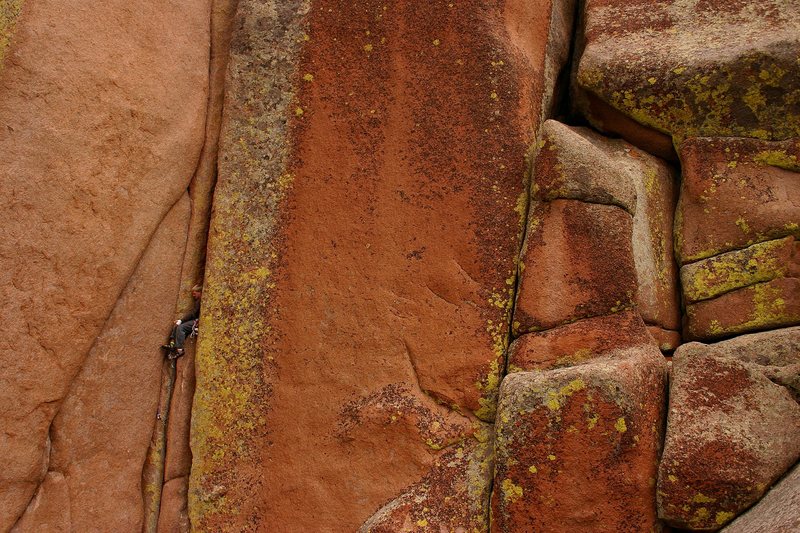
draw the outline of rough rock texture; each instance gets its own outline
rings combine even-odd
[[[25,510],[47,468],[48,429],[96,339],[164,216],[184,193],[194,171],[202,142],[208,70],[208,2],[148,2],[131,9],[129,2],[114,0],[95,5],[83,2],[43,0],[24,4],[0,77],[0,186],[5,199],[0,208],[3,230],[0,237],[0,312],[5,330],[0,346],[0,445],[6,456],[0,479],[0,531],[9,528]],[[133,334],[138,326],[132,323],[118,335]],[[64,418],[79,414],[62,411]],[[159,319],[169,321],[171,312]],[[170,301],[168,290],[161,295]]]
[[[778,533],[800,531],[800,466],[796,466],[787,476],[778,483],[753,507],[721,531],[725,533]]]
[[[542,116],[547,114],[552,86],[568,50],[569,2],[400,3],[319,1],[307,2],[241,2],[239,6],[227,85],[218,181],[210,239],[192,427],[192,465],[189,512],[196,529],[239,531],[245,527],[277,531],[357,529],[379,509],[430,474],[447,449],[475,433],[472,412],[491,419],[508,330],[510,302],[525,203],[524,158]]]
[[[779,278],[774,280],[753,285],[727,293],[715,298],[694,303],[686,306],[686,320],[684,336],[687,340],[699,340],[714,339],[753,331],[790,326],[800,324],[800,278]]]
[[[542,372],[519,372],[508,375],[502,384],[496,427],[497,462],[492,503],[492,532],[538,531],[559,532],[563,531],[634,532],[659,530],[654,502],[656,472],[663,426],[666,376],[664,358],[655,345],[619,350],[577,366]]]
[[[744,249],[725,253],[708,259],[685,265],[681,269],[681,285],[685,302],[691,303],[712,298],[736,289],[782,277],[800,277],[800,242],[790,236],[785,238],[755,244]]]
[[[676,331],[680,325],[677,291],[677,273],[672,253],[672,224],[676,195],[675,176],[664,162],[620,140],[607,139],[585,128],[575,128],[550,120],[545,123],[534,167],[533,199],[536,203],[529,214],[528,233],[522,255],[522,273],[514,320],[519,323],[516,333],[548,328],[581,318],[605,314],[631,305],[631,298],[634,294],[637,308],[646,322]],[[633,216],[633,228],[628,230],[623,213],[615,211],[610,206],[618,207]],[[574,201],[604,205],[584,207]]]
[[[360,528],[360,533],[386,533],[424,531],[487,531],[489,526],[487,512],[491,487],[485,481],[492,476],[493,464],[492,433],[485,426],[477,435],[478,439],[468,439],[450,448],[438,458],[430,472],[419,482],[413,485],[392,501],[383,507]]]
[[[695,136],[738,136],[777,140],[800,136],[800,74],[796,62],[800,47],[800,4],[778,0],[726,0],[653,2],[648,0],[586,0],[583,33],[576,79],[580,87],[639,123],[680,139]]]
[[[0,72],[3,68],[4,59],[14,33],[16,22],[19,16],[23,1],[21,0],[2,0],[0,3]]]
[[[637,288],[637,280],[632,248],[632,217],[624,210],[615,206],[588,203],[576,200],[555,200],[551,202],[534,203],[529,213],[528,229],[521,257],[521,272],[514,314],[514,330],[516,334],[547,329],[583,318],[602,315],[633,307]]]
[[[683,173],[682,185],[676,218],[676,253],[681,264],[698,260],[756,243],[789,235],[800,237],[800,162],[800,141],[768,142],[752,139],[699,138],[688,140],[681,145],[680,153]]]
[[[638,313],[632,310],[626,310],[614,314],[586,319],[545,331],[526,334],[515,340],[509,348],[508,359],[508,373],[520,371],[544,370],[580,364],[591,358],[598,357],[609,351],[655,343]]]
[[[800,458],[800,406],[787,389],[769,378],[775,367],[784,367],[798,373],[800,328],[759,334],[710,345],[695,343],[684,344],[675,352],[671,377],[668,422],[664,453],[659,467],[658,488],[659,516],[676,527],[708,531],[717,530],[760,498],[767,488]]]

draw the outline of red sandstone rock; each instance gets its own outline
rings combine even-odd
[[[165,472],[164,476],[165,482],[178,477],[188,477],[191,467],[191,452],[189,446],[189,434],[191,419],[191,406],[195,388],[195,346],[188,346],[184,357],[177,360],[176,377],[170,408],[167,430],[167,447],[164,466]]]
[[[515,340],[509,348],[508,363],[508,372],[512,372],[550,369],[581,364],[592,358],[598,357],[609,351],[650,344],[654,342],[637,312],[632,310],[626,310],[618,313],[586,319],[545,331],[526,334]]]
[[[682,340],[680,331],[674,331],[665,329],[655,326],[647,326],[647,330],[656,342],[662,352],[670,352],[676,349],[681,344]]]
[[[63,475],[58,472],[48,472],[40,484],[25,513],[11,529],[11,533],[68,533],[74,530],[72,527],[69,490]]]
[[[800,4],[780,0],[715,0],[687,3],[620,0],[586,0],[576,79],[579,86],[641,124],[681,139],[694,136],[740,136],[775,140],[800,137],[800,101],[795,96],[800,84],[796,60],[800,47]],[[589,119],[595,119],[596,113],[588,113]],[[730,39],[734,27],[737,38]]]
[[[755,244],[744,249],[725,253],[714,257],[686,265],[681,268],[681,284],[685,301],[691,303],[712,298],[736,289],[782,277],[800,277],[800,243],[793,236]]]
[[[400,531],[483,531],[488,530],[488,510],[490,492],[487,480],[491,479],[494,458],[491,440],[491,429],[483,427],[480,434],[481,441],[471,438],[449,449],[439,457],[428,475],[382,508],[359,529],[360,533],[394,533]]]
[[[686,306],[686,322],[683,336],[689,340],[715,339],[735,334],[789,326],[800,324],[800,278],[779,278],[768,282],[760,283],[726,293],[713,299],[701,301]]]
[[[188,476],[171,479],[164,484],[161,502],[157,533],[188,533],[191,531],[187,508]]]
[[[74,0],[25,2],[0,73],[0,186],[5,200],[0,207],[0,311],[5,332],[0,347],[0,443],[5,459],[0,478],[0,530],[7,530],[25,510],[47,468],[46,442],[49,428],[91,348],[164,216],[183,194],[193,174],[203,140],[208,69],[208,2],[139,3],[135,8],[120,0],[91,4]],[[98,485],[104,474],[94,471]]]
[[[771,533],[800,531],[800,466],[796,466],[789,474],[771,489],[767,493],[757,504],[722,530],[723,533]]]
[[[51,446],[48,468],[60,476],[66,488],[69,530],[84,531],[99,529],[113,531],[139,530],[142,523],[142,498],[141,473],[156,415],[159,380],[163,355],[158,348],[163,339],[173,313],[190,207],[188,197],[184,196],[163,220],[100,335],[95,342],[50,428]],[[52,490],[37,496],[41,505],[57,508],[64,507],[63,494]],[[25,519],[35,527],[45,527],[49,518]],[[51,496],[59,501],[49,503]]]
[[[576,108],[599,130],[619,135],[628,142],[647,152],[669,161],[677,161],[678,159],[671,136],[642,125],[604,102],[593,94],[572,86],[575,91],[573,102]]]
[[[637,285],[632,246],[632,217],[621,208],[572,200],[557,200],[550,202],[533,204],[529,214],[527,234],[521,257],[521,272],[514,316],[515,334],[550,328],[583,318],[608,314],[633,306]]]
[[[796,200],[800,195],[800,162],[800,142],[792,141],[773,143],[750,139],[698,138],[688,140],[681,145],[680,154],[682,163],[683,177],[676,221],[676,252],[681,263],[691,262],[767,240],[790,235],[800,238],[800,205]]]
[[[697,343],[684,344],[675,352],[671,381],[667,432],[658,481],[659,516],[677,527],[708,531],[717,530],[760,498],[766,489],[800,458],[800,407],[786,388],[771,381],[765,374],[769,367],[761,367],[759,361],[782,367],[800,361],[800,353],[797,349],[800,329],[748,336],[708,346]]]
[[[547,108],[554,81],[569,50],[564,35],[571,20],[567,2],[470,2],[455,4],[314,1],[299,9],[294,3],[242,1],[239,6],[228,79],[218,181],[210,240],[192,431],[193,458],[189,509],[194,529],[266,528],[277,531],[357,529],[380,508],[426,477],[447,449],[473,434],[473,413],[491,419],[508,331],[511,293],[525,201],[525,156]]]
[[[637,190],[635,182],[643,172],[643,160],[629,156],[632,147],[623,141],[608,139],[587,128],[574,128],[553,120],[548,120],[543,124],[541,147],[536,154],[534,168],[533,196],[535,200],[548,201],[559,199],[571,199],[600,204],[615,205],[627,211],[633,216],[636,212]],[[653,156],[647,156],[651,161]]]
[[[620,350],[581,365],[542,372],[519,372],[508,375],[502,385],[496,425],[496,465],[492,509],[492,532],[540,531],[555,532],[569,531],[634,532],[659,530],[655,506],[655,480],[664,416],[665,378],[664,358],[655,345]]]

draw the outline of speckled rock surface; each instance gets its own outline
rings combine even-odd
[[[681,145],[682,183],[676,219],[676,254],[682,264],[713,256],[723,252],[744,248],[755,243],[791,235],[800,237],[800,176],[800,141],[768,142],[751,139],[697,138],[688,140]]]
[[[360,529],[360,533],[383,533],[437,531],[487,531],[489,526],[487,511],[491,487],[485,481],[492,476],[494,456],[492,446],[493,436],[489,425],[483,424],[475,438],[467,439],[450,448],[439,457],[428,474],[419,482],[413,485],[367,520]]]
[[[694,136],[738,136],[777,140],[800,136],[800,102],[797,98],[800,82],[796,61],[800,47],[800,5],[782,0],[726,0],[653,2],[649,0],[586,0],[582,49],[577,74],[579,86],[641,124],[681,139]]]
[[[583,318],[604,315],[634,306],[637,290],[637,279],[632,247],[633,220],[629,213],[619,207],[572,200],[555,200],[551,202],[534,203],[529,212],[527,233],[521,256],[521,272],[514,314],[514,334],[547,329]]]
[[[523,335],[514,341],[509,347],[508,360],[508,372],[545,370],[584,363],[589,359],[602,356],[605,352],[642,345],[654,345],[654,339],[649,335],[646,327],[639,314],[631,309],[612,314],[585,319],[541,332],[536,332]]]
[[[800,278],[779,278],[771,281],[756,284],[729,292],[714,298],[687,305],[684,336],[688,340],[701,340],[716,339],[742,333],[785,327],[800,324]]]
[[[725,533],[778,533],[800,531],[800,466],[796,466],[789,474],[767,492],[765,496],[753,507],[722,530]]]
[[[535,203],[529,215],[529,228],[522,256],[523,271],[514,319],[520,324],[517,333],[543,329],[580,318],[605,314],[630,305],[631,294],[635,294],[635,305],[646,322],[676,331],[680,325],[677,289],[677,272],[672,252],[672,227],[676,196],[676,178],[670,167],[661,160],[623,141],[606,138],[586,128],[574,128],[550,119],[545,123],[533,170],[533,199]],[[577,202],[562,203],[561,199],[618,207],[633,216],[633,226],[629,237],[621,214],[603,207],[581,207]],[[622,286],[631,282],[631,276],[636,277],[637,289]],[[632,252],[633,264],[628,256]]]
[[[55,416],[81,416],[63,411],[62,405],[85,360],[162,220],[185,192],[195,170],[203,139],[208,69],[208,2],[144,2],[131,9],[130,3],[116,0],[95,4],[70,0],[24,2],[0,71],[0,184],[5,200],[0,207],[0,309],[4,330],[0,353],[0,448],[6,452],[0,479],[0,531],[8,529],[25,510],[48,466],[48,431]],[[134,323],[112,334],[138,336],[126,346],[135,349],[145,337]],[[154,289],[174,306],[173,280],[160,280]],[[160,319],[169,322],[171,311]]]
[[[502,385],[496,425],[497,462],[492,503],[492,532],[553,531],[638,532],[660,530],[656,517],[655,482],[665,411],[664,406],[666,378],[664,358],[654,344],[612,352],[581,365],[542,372],[519,372],[508,375]]]
[[[800,353],[797,349],[800,330],[794,329],[744,336],[733,340],[710,345],[691,343],[683,345],[675,352],[671,377],[668,421],[664,453],[659,467],[658,486],[659,516],[676,527],[707,531],[717,530],[758,500],[769,486],[800,458],[800,406],[787,388],[769,379],[776,367],[792,368],[800,359]]]
[[[269,527],[271,531],[353,530],[432,472],[440,458],[474,433],[475,416],[492,419],[509,324],[510,299],[525,208],[525,157],[542,117],[547,115],[560,61],[566,60],[571,17],[569,1],[432,3],[259,2],[243,0],[239,4],[227,86],[218,182],[209,245],[203,325],[197,356],[197,389],[193,409],[189,512],[195,529],[236,531]]]
[[[686,302],[691,303],[712,298],[736,289],[782,277],[800,277],[800,243],[792,236],[756,244],[743,249],[730,252],[683,266],[680,272],[683,295]]]

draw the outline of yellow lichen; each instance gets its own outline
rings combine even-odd
[[[619,417],[615,423],[615,428],[618,432],[623,433],[627,431],[627,426],[624,417]]]
[[[501,487],[503,494],[503,498],[505,503],[512,503],[517,500],[523,496],[523,489],[521,486],[514,484],[512,480],[507,478],[502,481]]]
[[[585,382],[580,378],[576,378],[566,385],[557,390],[548,390],[546,394],[546,404],[549,409],[553,411],[559,410],[564,404],[567,398],[571,396],[576,392],[586,388]]]

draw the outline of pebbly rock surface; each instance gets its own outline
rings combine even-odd
[[[706,531],[716,531],[758,500],[770,485],[783,475],[800,457],[800,405],[777,376],[782,374],[784,379],[800,373],[800,328],[791,328],[741,337],[711,345],[692,343],[683,345],[675,352],[671,377],[668,421],[664,451],[659,468],[658,485],[659,516],[675,527]]]
[[[653,142],[653,129],[680,140],[690,137],[721,136],[777,140],[800,137],[800,102],[795,96],[800,84],[796,60],[800,46],[800,4],[780,0],[715,0],[700,2],[654,2],[642,0],[586,0],[578,52],[579,60],[575,78],[585,100],[578,105],[593,123],[626,136],[631,141],[663,148],[666,143]],[[606,114],[597,122],[586,93],[591,94],[605,106],[649,129],[635,128]]]
[[[635,532],[660,530],[655,509],[655,481],[665,414],[664,406],[666,379],[664,358],[656,346],[652,344],[609,352],[584,364],[542,372],[519,372],[508,375],[502,383],[496,425],[496,464],[492,502],[492,532],[543,531],[562,531]]]
[[[541,122],[551,112],[553,86],[569,50],[572,2],[346,3],[330,0],[287,2],[239,1],[226,89],[219,176],[209,243],[203,325],[197,356],[197,385],[192,414],[192,466],[188,506],[193,528],[201,530],[356,530],[385,505],[425,480],[458,443],[474,438],[476,418],[492,420],[508,332],[511,299],[526,202],[525,157]],[[469,524],[479,520],[466,500],[457,512]]]
[[[800,530],[800,466],[796,466],[790,473],[768,491],[766,495],[754,506],[723,529],[723,533],[767,533],[790,532]]]
[[[146,2],[132,9],[129,3],[115,0],[96,5],[82,1],[11,2],[21,7],[0,73],[0,182],[5,200],[0,207],[3,230],[0,234],[0,310],[5,328],[0,352],[0,444],[6,459],[0,478],[0,530],[7,530],[22,515],[49,467],[48,433],[57,414],[64,419],[83,415],[63,407],[76,377],[165,216],[184,194],[194,172],[203,141],[208,76],[209,2]],[[166,334],[132,323],[109,334],[138,339],[125,345],[144,358],[154,348],[149,333]],[[175,299],[172,279],[159,279],[151,289],[173,307]],[[152,311],[153,323],[168,324],[173,308],[164,314]],[[137,428],[142,415],[115,406]],[[110,386],[101,375],[87,375],[86,379]],[[169,255],[181,260],[181,250],[170,250]],[[132,480],[139,483],[141,465]],[[86,474],[101,479],[100,471]]]

